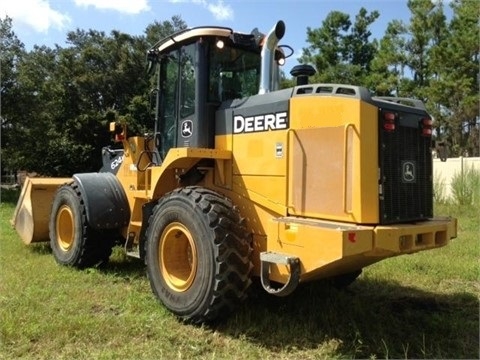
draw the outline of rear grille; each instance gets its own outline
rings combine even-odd
[[[433,186],[432,173],[431,138],[422,136],[419,124],[423,116],[415,114],[396,113],[398,117],[394,131],[386,131],[383,126],[382,111],[379,115],[379,159],[380,169],[379,182],[380,204],[380,223],[385,224],[422,220],[433,216]]]

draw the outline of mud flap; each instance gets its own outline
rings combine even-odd
[[[127,198],[123,188],[116,176],[110,173],[82,173],[73,175],[74,180],[78,185],[85,201],[87,220],[89,224],[92,228],[97,230],[108,229],[117,229],[128,225],[130,218],[130,210]]]

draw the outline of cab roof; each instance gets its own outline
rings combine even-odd
[[[153,46],[154,49],[160,52],[164,50],[177,43],[190,39],[203,36],[210,36],[229,37],[233,32],[232,28],[209,26],[203,26],[201,27],[197,27],[185,29],[177,32],[171,35],[164,38],[158,42]]]
[[[151,49],[157,51],[155,52],[161,53],[172,46],[190,39],[200,38],[204,36],[213,37],[230,38],[235,43],[240,43],[244,45],[251,45],[256,42],[255,38],[258,37],[254,34],[247,34],[235,32],[231,28],[214,26],[202,26],[182,30],[164,38],[156,43]]]

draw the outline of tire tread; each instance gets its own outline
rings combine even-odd
[[[197,206],[205,216],[210,228],[215,235],[214,239],[209,240],[213,242],[215,258],[215,276],[213,285],[206,305],[191,314],[181,317],[185,320],[192,323],[202,323],[209,322],[225,316],[237,308],[246,297],[247,291],[251,283],[250,276],[253,266],[250,259],[252,251],[246,228],[238,210],[229,199],[211,190],[198,186],[189,186],[174,190],[160,199],[153,212],[154,214],[157,207],[162,207],[165,202],[174,199],[193,202],[192,206]]]

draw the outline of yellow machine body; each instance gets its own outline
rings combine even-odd
[[[139,244],[142,225],[142,207],[179,186],[179,178],[202,160],[213,159],[209,166],[201,167],[207,174],[199,184],[229,197],[240,210],[252,235],[254,274],[260,274],[260,252],[281,253],[298,257],[301,265],[301,281],[309,281],[357,270],[388,257],[441,247],[457,235],[456,220],[451,218],[437,218],[408,224],[388,225],[369,225],[379,223],[378,200],[379,196],[377,154],[378,142],[376,124],[378,108],[357,99],[324,96],[318,97],[293,98],[290,102],[290,129],[248,134],[218,135],[215,139],[215,149],[189,148],[172,148],[161,166],[150,166],[137,150],[145,147],[144,138],[134,137],[124,141],[125,156],[117,175],[128,197],[131,210],[131,223],[124,231],[124,236],[130,239],[130,247],[135,248]],[[270,279],[282,283],[290,276],[288,266],[278,265],[271,268]],[[280,146],[283,152],[276,153]],[[375,119],[368,122],[361,119]]]

